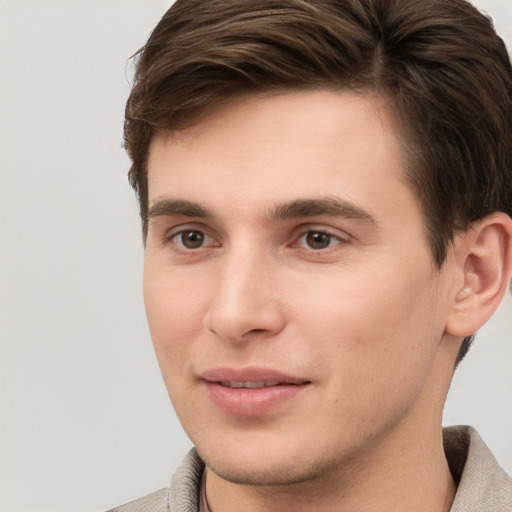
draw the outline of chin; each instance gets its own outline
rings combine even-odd
[[[276,441],[267,439],[257,442],[253,439],[244,445],[243,443],[234,443],[229,447],[217,445],[216,446],[196,444],[196,449],[208,468],[223,479],[236,484],[259,486],[287,485],[298,484],[314,480],[332,469],[337,463],[336,456],[332,453],[326,454],[321,447],[311,450],[307,450],[308,443],[291,443],[287,446],[285,440]]]
[[[320,467],[312,461],[296,460],[291,461],[279,460],[277,453],[274,460],[266,460],[256,465],[241,458],[235,461],[217,460],[210,460],[207,458],[203,458],[207,467],[217,475],[223,479],[236,484],[255,486],[275,486],[299,484],[313,480],[322,472]]]

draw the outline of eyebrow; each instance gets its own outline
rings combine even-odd
[[[160,199],[151,205],[148,212],[149,219],[166,216],[172,216],[181,215],[187,217],[191,217],[207,219],[213,217],[213,214],[208,210],[197,203],[185,200],[167,198],[163,199]]]
[[[340,217],[357,220],[369,225],[378,226],[377,220],[369,212],[354,204],[334,197],[325,197],[317,199],[300,199],[279,205],[271,212],[271,217],[278,220],[326,215]]]
[[[369,212],[354,204],[334,197],[322,197],[324,198],[306,199],[299,199],[278,205],[270,210],[270,218],[274,220],[284,220],[325,215],[347,218],[362,222],[369,225],[378,226],[378,222]],[[152,219],[165,216],[174,216],[179,215],[193,218],[210,219],[214,218],[213,213],[199,204],[191,201],[179,199],[168,198],[164,198],[156,201],[150,206],[148,214],[149,219]]]

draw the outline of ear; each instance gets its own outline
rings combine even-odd
[[[457,236],[454,245],[456,265],[462,273],[463,280],[459,280],[454,290],[453,300],[446,327],[446,332],[456,337],[466,337],[476,332],[487,322],[497,308],[508,289],[512,272],[512,219],[506,214],[499,212],[488,216],[474,224],[466,233]]]

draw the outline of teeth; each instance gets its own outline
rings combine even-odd
[[[275,380],[270,380],[266,381],[225,381],[221,382],[222,385],[233,388],[245,388],[254,389],[266,387],[275,386],[280,384],[280,382]]]

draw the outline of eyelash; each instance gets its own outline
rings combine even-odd
[[[333,247],[341,244],[348,243],[348,240],[341,237],[333,233],[326,229],[320,228],[308,228],[307,230],[303,231],[300,235],[292,245],[292,247],[300,247],[306,250],[313,252],[318,252],[327,250]],[[320,235],[328,238],[328,245],[325,247],[319,247],[315,248],[310,246],[301,246],[300,243],[302,239],[306,242],[307,238],[312,235]],[[314,240],[310,240],[309,242],[314,242]],[[334,241],[337,243],[330,243]],[[320,242],[319,240],[316,241]]]
[[[324,228],[319,228],[309,227],[306,229],[302,229],[299,234],[289,246],[293,248],[299,248],[307,251],[311,253],[318,253],[325,252],[334,247],[349,243],[348,236],[344,237],[339,236]],[[203,229],[190,226],[173,232],[165,236],[165,244],[171,243],[176,247],[178,251],[189,253],[194,253],[209,246],[218,247],[222,246],[219,242],[215,242],[215,238],[209,234]],[[183,237],[188,233],[198,235],[201,240],[199,240],[200,244],[196,247],[187,247],[183,242]],[[319,243],[327,243],[326,247],[311,247],[311,243],[315,243],[314,239],[308,241],[306,238],[319,235],[321,237],[315,241]]]
[[[183,242],[183,237],[186,233],[193,234],[197,234],[205,240],[214,240],[214,238],[208,234],[205,230],[191,227],[179,230],[178,232],[173,232],[166,236],[166,243],[172,243],[178,247],[180,251],[187,252],[192,252],[199,249],[203,249],[204,245],[201,244],[200,246],[192,248],[185,246]],[[213,245],[221,246],[218,243]]]

